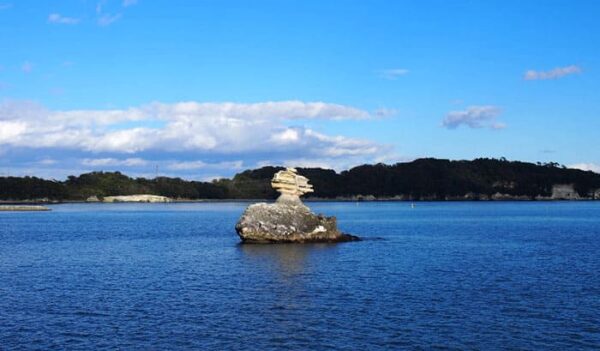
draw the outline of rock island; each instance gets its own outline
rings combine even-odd
[[[337,228],[336,218],[314,213],[300,200],[300,196],[314,191],[307,178],[297,174],[296,168],[289,168],[275,173],[271,183],[272,187],[281,194],[275,203],[260,203],[249,205],[236,225],[236,232],[244,243],[298,243],[321,242],[340,242],[361,240],[358,237],[340,232]]]

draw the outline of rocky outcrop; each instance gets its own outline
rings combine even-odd
[[[251,204],[245,211],[235,227],[237,233],[243,242],[250,243],[299,243],[322,242],[339,242],[360,240],[357,236],[342,233],[338,230],[335,217],[327,217],[320,214],[315,214],[301,202],[299,195],[312,191],[312,187],[308,184],[308,180],[304,177],[297,175],[295,169],[288,168],[287,170],[278,172],[273,179],[272,186],[282,194],[275,203],[270,204],[264,203]]]
[[[107,203],[118,202],[136,202],[155,203],[159,203],[172,202],[172,199],[164,196],[152,195],[148,195],[144,194],[142,195],[138,195],[116,196],[109,196],[103,198],[103,202],[109,202]]]
[[[312,213],[309,208],[301,204],[283,203],[278,202],[273,204],[261,203],[250,205],[239,220],[235,228],[242,241],[259,243],[280,242],[338,242],[359,240],[357,237],[339,232],[337,228],[335,217],[328,217]]]
[[[552,188],[552,192],[551,199],[556,200],[577,200],[581,199],[577,191],[575,191],[573,184],[555,184]]]

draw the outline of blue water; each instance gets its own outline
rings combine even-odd
[[[312,209],[337,216],[343,230],[372,240],[340,244],[288,245],[239,245],[233,227],[247,203],[161,204],[98,204],[54,205],[51,212],[29,213],[0,213],[0,349],[80,350],[237,349],[255,350],[288,349],[304,350],[475,349],[571,350],[600,349],[600,202],[487,203],[483,202],[416,203],[416,209],[401,203],[311,203]]]

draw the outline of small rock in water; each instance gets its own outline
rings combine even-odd
[[[355,236],[342,233],[337,229],[336,218],[315,214],[306,206],[302,203],[299,197],[305,193],[314,191],[305,177],[297,175],[295,169],[289,168],[284,171],[277,172],[272,181],[272,186],[281,194],[276,203],[270,204],[264,203],[252,204],[247,208],[235,227],[238,234],[243,242],[254,243],[286,243],[335,242],[356,241],[361,239]]]

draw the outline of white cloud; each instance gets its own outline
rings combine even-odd
[[[469,106],[466,110],[449,112],[442,122],[442,126],[451,129],[455,129],[461,125],[465,125],[471,128],[479,128],[502,129],[506,127],[506,124],[495,121],[501,112],[501,108],[494,106]]]
[[[140,158],[114,159],[116,158],[102,158],[94,159],[86,158],[81,161],[81,164],[85,166],[95,167],[110,166],[126,166],[130,167],[137,166],[144,166],[148,164],[148,161]]]
[[[184,102],[171,104],[157,103],[117,110],[82,110],[52,111],[34,103],[9,101],[0,104],[0,147],[11,148],[68,150],[86,155],[86,165],[128,165],[116,159],[97,157],[102,154],[129,154],[132,158],[141,152],[160,154],[162,159],[173,157],[174,153],[187,153],[186,161],[190,159],[189,155],[209,154],[224,159],[245,159],[267,154],[276,159],[288,159],[302,157],[309,159],[344,159],[355,164],[369,162],[390,151],[390,147],[368,140],[347,137],[340,135],[327,135],[306,127],[295,125],[299,119],[328,119],[333,120],[374,118],[370,112],[349,106],[319,102],[284,101],[249,104]],[[172,169],[181,170],[207,166],[202,163],[171,164]]]
[[[330,136],[308,129],[304,131],[306,139],[313,140],[323,145],[319,150],[320,154],[331,157],[352,156],[370,154],[376,154],[379,150],[380,146],[371,142],[372,141],[358,139],[348,138],[341,136]]]
[[[276,143],[279,144],[286,144],[295,143],[299,141],[300,139],[299,131],[293,128],[287,128],[280,132],[276,133],[275,134],[271,136],[271,140]]]
[[[25,61],[21,66],[21,70],[25,73],[31,73],[33,69],[33,64],[27,61]]]
[[[207,165],[208,164],[202,161],[185,161],[183,162],[174,162],[168,165],[167,168],[174,170],[188,170],[201,169],[206,167]]]
[[[132,6],[133,5],[137,4],[138,1],[136,0],[123,0],[122,5],[124,7]]]
[[[91,151],[95,150],[102,151],[122,152],[127,153],[133,153],[153,148],[154,141],[159,138],[160,131],[155,129],[145,128],[134,128],[132,129],[128,129],[106,132],[91,138],[84,146]]]
[[[547,71],[541,71],[529,70],[525,72],[524,77],[525,80],[538,80],[557,79],[569,75],[581,73],[582,71],[580,67],[576,65],[571,65],[569,66],[561,67],[557,67],[551,70]]]
[[[384,79],[391,80],[395,80],[402,76],[403,76],[409,73],[409,69],[398,68],[394,68],[396,69],[388,69],[379,71],[379,76]]]
[[[236,170],[240,170],[244,168],[244,164],[242,160],[232,161],[225,161],[214,163],[209,163],[199,160],[195,161],[184,161],[180,162],[174,161],[170,162],[167,166],[168,169],[175,170],[187,170],[210,169],[219,169]]]
[[[145,107],[154,110],[159,114],[164,115],[173,114],[203,116],[212,116],[234,118],[262,118],[271,119],[275,118],[292,119],[319,119],[323,118],[336,120],[351,119],[365,119],[374,118],[373,114],[361,109],[343,105],[320,102],[284,101],[280,102],[268,102],[244,104],[227,102],[223,103],[211,103],[183,102],[172,104],[155,103]]]
[[[101,26],[108,26],[117,21],[122,17],[122,13],[119,13],[115,14],[103,14],[99,16],[97,20],[97,24]]]
[[[27,124],[23,122],[15,121],[4,121],[0,120],[0,144],[4,140],[17,140],[25,133],[27,128]]]
[[[53,13],[48,16],[48,21],[49,23],[58,24],[67,24],[71,25],[76,24],[80,22],[80,19],[76,18],[63,16],[57,13]]]
[[[39,161],[38,160],[38,164],[43,165],[53,165],[57,163],[57,160],[49,158],[45,158]]]
[[[568,166],[568,168],[584,170],[585,171],[591,171],[596,173],[600,173],[600,164],[588,163],[576,163],[578,164],[573,164]]]
[[[0,3],[0,11],[9,9],[13,6],[12,5],[11,3]]]
[[[29,120],[34,119],[40,116],[44,116],[49,112],[40,105],[34,102],[28,101],[24,101],[6,100],[1,102],[0,103],[0,120]]]

